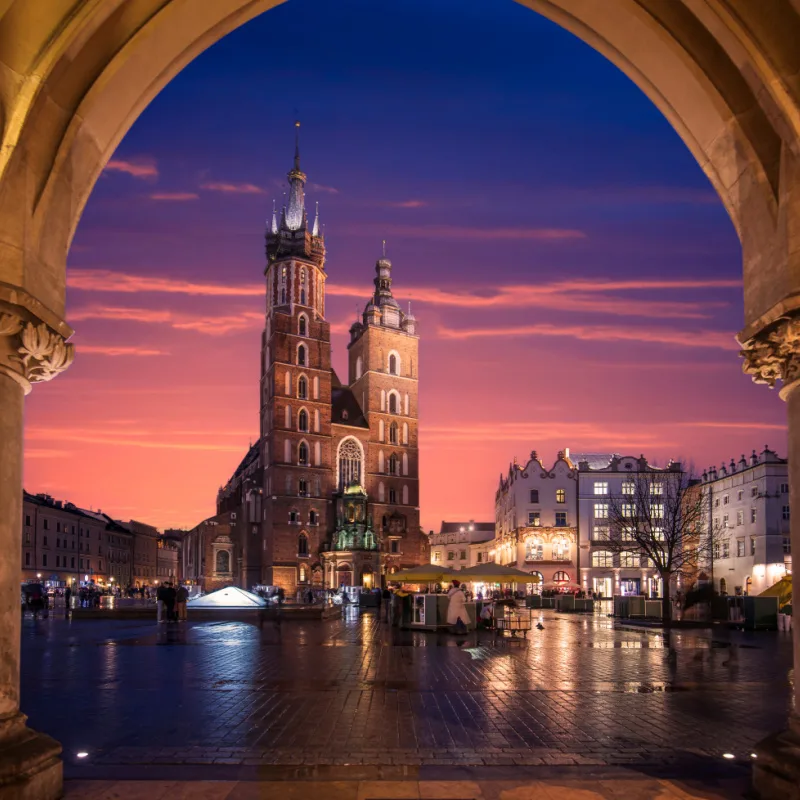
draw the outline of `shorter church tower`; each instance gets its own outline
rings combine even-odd
[[[426,555],[426,541],[420,530],[418,424],[418,363],[419,339],[416,319],[410,312],[404,313],[392,294],[392,264],[384,253],[375,265],[374,292],[361,317],[351,328],[348,350],[350,388],[369,425],[369,446],[365,480],[365,486],[380,544],[383,577],[387,580],[400,565],[422,563]]]

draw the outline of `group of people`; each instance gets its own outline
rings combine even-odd
[[[157,609],[157,620],[158,624],[187,621],[187,609],[188,591],[185,586],[179,584],[176,589],[172,582],[163,582],[156,591]]]

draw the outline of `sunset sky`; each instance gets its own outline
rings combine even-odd
[[[259,337],[263,322],[264,227],[275,198],[280,206],[293,151],[293,119],[301,118],[302,167],[309,177],[307,204],[319,201],[328,251],[328,307],[336,369],[346,377],[346,329],[367,298],[383,238],[394,265],[395,297],[411,303],[420,325],[421,514],[425,529],[438,529],[441,519],[493,519],[496,482],[516,455],[523,463],[534,449],[549,463],[559,450],[644,454],[657,463],[679,457],[702,469],[768,444],[785,455],[784,409],[777,395],[742,374],[734,334],[743,325],[740,247],[722,205],[682,141],[637,87],[583,42],[510,0],[346,0],[292,0],[230,35],[197,59],[153,101],[123,140],[88,203],[69,257],[67,320],[76,330],[77,359],[67,373],[30,394],[27,411],[25,487],[126,519],[134,518],[163,527],[191,527],[214,512],[216,493],[258,434]]]

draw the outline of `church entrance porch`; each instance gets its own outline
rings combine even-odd
[[[376,587],[379,573],[379,559],[377,551],[343,551],[339,552],[324,552],[322,555],[326,589],[338,590],[342,587],[356,587],[370,590]]]

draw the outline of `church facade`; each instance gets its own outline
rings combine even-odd
[[[419,339],[416,318],[402,310],[392,294],[392,264],[385,256],[376,261],[373,294],[349,332],[347,381],[342,381],[332,368],[330,326],[325,314],[326,250],[317,212],[311,224],[305,206],[306,175],[301,171],[298,148],[289,177],[289,199],[279,216],[274,210],[266,235],[265,322],[261,345],[260,437],[218,496],[217,518],[230,520],[235,533],[232,557],[238,565],[238,583],[248,587],[257,583],[280,586],[291,592],[299,587],[336,588],[342,585],[373,587],[383,585],[398,568],[427,562],[427,540],[419,525],[418,384]]]

